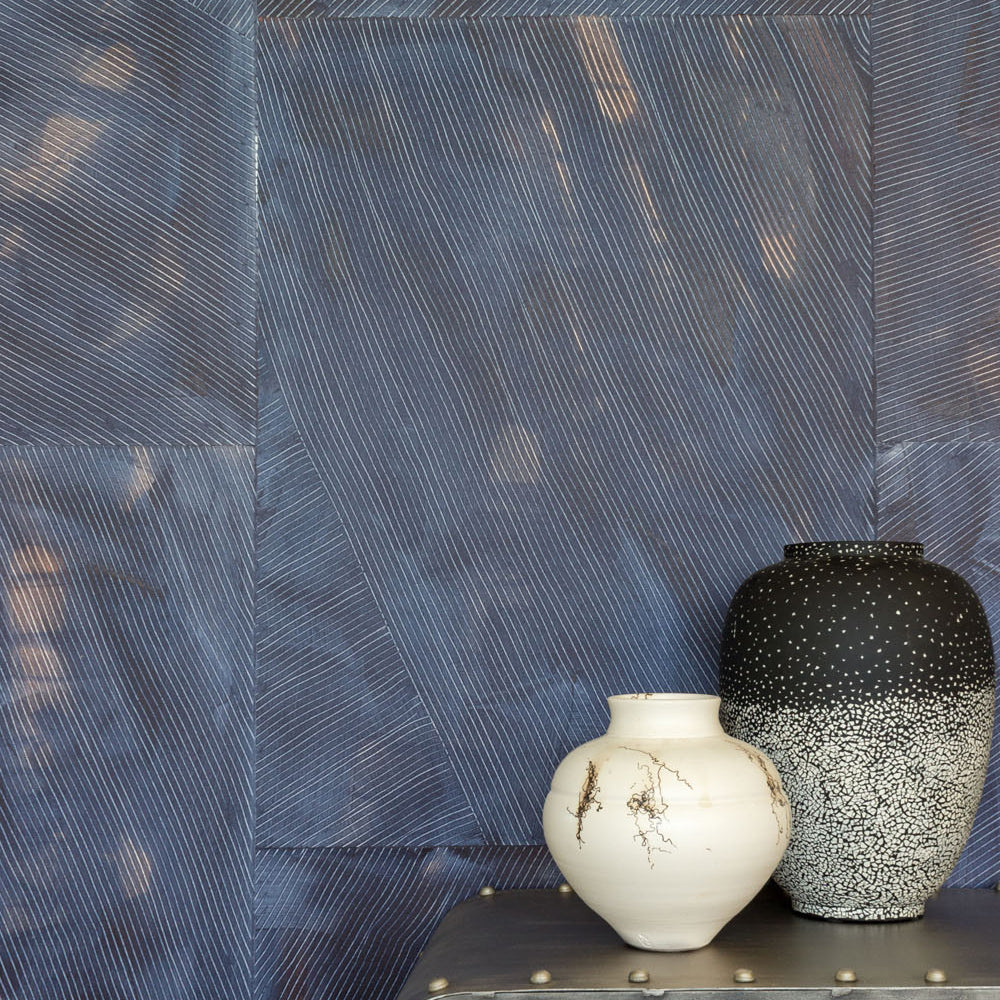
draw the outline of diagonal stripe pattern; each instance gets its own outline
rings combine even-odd
[[[973,586],[987,610],[995,643],[1000,634],[1000,479],[1000,443],[988,442],[919,442],[886,447],[880,451],[878,473],[880,502],[879,533],[883,538],[907,538],[924,541],[928,558],[960,572]],[[1000,882],[1000,859],[996,850],[1000,839],[1000,741],[994,739],[987,783],[970,839],[949,884],[976,888]]]
[[[257,845],[319,846],[337,844],[399,845],[478,842],[481,838],[471,807],[404,664],[328,494],[292,426],[285,404],[265,375],[261,388],[260,451],[258,458],[257,593]]]
[[[260,29],[261,225],[261,332],[301,441],[339,513],[404,663],[456,769],[488,842],[538,842],[538,812],[554,763],[573,745],[603,729],[609,691],[714,688],[720,616],[738,582],[795,537],[864,536],[871,532],[870,272],[866,22],[825,18],[630,20],[572,19],[476,22],[390,19],[263,24]]]
[[[0,5],[0,101],[0,382],[0,444],[252,444],[254,416],[253,46],[249,40],[188,5],[159,0],[130,4],[81,0],[28,0]]]
[[[27,1],[0,5],[0,623],[0,916],[2,996],[245,1000],[255,919],[258,998],[391,997],[441,914],[480,885],[552,885],[560,879],[539,840],[538,811],[554,764],[567,749],[603,729],[607,692],[656,688],[714,690],[717,628],[733,588],[792,539],[914,536],[975,584],[997,628],[998,372],[995,323],[998,19],[985,0],[921,4],[860,0],[266,0]],[[983,886],[999,879],[1000,753],[996,749],[978,821],[951,883]],[[261,437],[255,444],[253,38],[259,12]],[[871,139],[875,138],[875,358],[872,352]],[[258,596],[254,609],[250,562],[256,539]]]
[[[993,5],[977,0],[958,3],[885,1],[878,5],[873,19],[877,82],[874,103],[877,178],[875,207],[877,336],[876,373],[879,386],[878,436],[885,445],[914,440],[996,440],[1000,435],[1000,327],[996,307],[1000,253],[1000,132],[995,99],[1000,87],[1000,19]]]
[[[0,912],[4,943],[0,971],[4,997],[57,999],[154,997],[243,999],[249,991],[252,774],[251,646],[252,630],[252,455],[248,449],[105,449],[0,447],[0,566],[4,676],[1,687]]]
[[[667,16],[714,17],[747,15],[762,16],[828,16],[833,17],[868,16],[871,5],[870,0],[583,0],[439,0],[259,0],[259,14],[265,18],[291,19],[379,17],[458,17],[462,18],[521,17],[663,17]]]
[[[498,846],[494,847],[399,849],[362,848],[309,851],[264,851],[257,854],[257,1000],[288,1000],[292,998],[393,997],[398,992],[422,945],[449,908],[487,884],[499,889],[554,887],[561,880],[545,848],[536,847]]]
[[[1000,37],[995,9],[983,2],[913,4],[884,0],[873,10],[874,68],[875,243],[877,434],[880,445],[877,518],[880,537],[919,538],[927,543],[930,557],[961,572],[981,594],[997,638],[1000,601],[995,493],[1000,429],[1000,355],[996,309],[1000,216],[996,197],[1000,176],[1000,138],[995,107],[1000,75]],[[1000,875],[996,846],[1000,835],[1000,758],[996,747],[973,835],[950,881],[955,885],[978,886],[995,883]]]
[[[194,7],[203,11],[221,24],[231,28],[243,35],[248,36],[252,35],[257,17],[257,0],[185,0]]]

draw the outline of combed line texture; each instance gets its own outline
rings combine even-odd
[[[442,847],[400,849],[366,848],[301,851],[265,851],[257,856],[257,1000],[294,996],[339,997],[355,994],[395,997],[424,942],[450,907],[488,884],[498,889],[513,888],[554,887],[561,879],[545,847],[493,846],[464,848]]]
[[[1000,134],[995,121],[995,97],[1000,80],[1000,35],[995,14],[984,15],[981,3],[908,4],[895,0],[880,5],[872,24],[876,39],[875,156],[878,167],[875,208],[877,321],[878,435],[884,445],[915,440],[997,439],[1000,434],[1000,354],[997,350],[995,303],[1000,285],[996,264],[1000,251],[1000,210],[996,197],[1000,179]]]
[[[252,460],[248,449],[154,449],[0,448],[0,571],[4,586],[3,658],[9,666],[2,687],[4,819],[0,833],[0,882],[4,907],[4,959],[0,966],[6,996],[72,1000],[83,994],[98,996],[211,995],[234,1000],[247,996],[250,975],[252,755],[251,673],[252,599],[251,582]]]
[[[414,18],[425,17],[484,18],[547,17],[728,17],[745,15],[779,17],[788,16],[866,17],[870,12],[870,0],[631,0],[494,0],[337,0],[259,0],[260,17],[276,19],[303,19],[385,17]]]
[[[139,9],[87,0],[31,0],[0,8],[6,104],[0,132],[0,342],[0,443],[129,445],[252,444],[255,407],[253,178],[254,174],[253,49],[250,41],[184,4],[147,0]]]
[[[244,35],[252,35],[258,14],[257,9],[257,0],[186,0],[191,6],[204,12],[222,24]]]
[[[257,845],[325,846],[343,844],[479,843],[481,838],[472,810],[359,565],[340,518],[292,426],[280,394],[266,399],[260,414],[262,449],[258,460],[257,643]]]
[[[791,537],[863,537],[870,531],[871,429],[858,415],[870,414],[870,282],[867,57],[855,44],[864,27],[820,18],[682,20],[637,24],[584,18],[567,21],[334,20],[260,24],[261,216],[261,332],[303,448],[332,499],[373,596],[488,842],[540,843],[538,811],[555,760],[603,725],[608,691],[714,688],[720,617],[738,581]]]

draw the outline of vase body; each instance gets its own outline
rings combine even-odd
[[[673,951],[702,947],[759,891],[777,865],[789,837],[789,809],[776,769],[758,750],[724,734],[718,719],[719,698],[707,695],[641,694],[610,697],[611,722],[606,734],[573,750],[557,768],[542,816],[546,842],[563,875],[583,901],[607,921],[629,945],[650,950]]]
[[[921,544],[901,542],[821,542],[785,546],[785,560],[751,576],[736,593],[726,618],[721,653],[722,722],[728,733],[761,747],[775,762],[792,806],[792,841],[774,876],[799,912],[835,919],[879,921],[915,918],[951,872],[968,837],[984,784],[992,732],[995,669],[988,622],[977,596],[959,574],[923,559]]]

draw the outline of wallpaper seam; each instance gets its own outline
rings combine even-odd
[[[342,509],[316,462],[299,427],[291,397],[281,387],[280,373],[276,371],[279,390],[298,440],[313,472],[333,510],[343,526],[345,540],[360,570],[373,603],[377,607],[380,621],[390,639],[414,691],[421,709],[426,717],[447,761],[449,769],[461,792],[475,821],[480,842],[485,843],[486,839],[481,819],[473,804],[468,791],[461,783],[460,776],[445,739],[415,678],[412,664],[399,642],[395,630],[386,614],[383,600],[373,583],[370,572],[362,560],[350,529],[350,523],[343,515]]]
[[[249,1000],[257,998],[260,988],[260,972],[258,960],[258,849],[257,838],[259,802],[258,788],[259,732],[259,648],[261,625],[258,600],[260,587],[259,540],[261,369],[260,331],[259,320],[261,296],[260,279],[260,122],[258,84],[258,22],[254,17],[247,36],[252,52],[251,65],[252,129],[253,145],[251,222],[253,226],[253,254],[252,258],[254,298],[253,304],[254,388],[256,403],[254,414],[252,557],[253,574],[252,583],[253,624],[251,648],[251,706],[253,738],[251,756],[251,790],[253,797],[250,810],[250,883],[249,890],[250,914],[250,943],[248,976]],[[256,13],[258,0],[250,0]]]
[[[317,24],[343,22],[371,22],[375,21],[398,22],[448,22],[574,22],[586,17],[628,23],[714,21],[806,21],[813,20],[829,22],[871,21],[871,12],[848,14],[805,13],[738,13],[716,14],[681,13],[661,14],[594,14],[582,13],[497,15],[455,14],[355,15],[325,14],[317,16],[302,16],[263,15],[257,18],[257,25],[282,24]]]
[[[183,6],[192,13],[202,16],[224,31],[245,41],[253,42],[255,31],[253,26],[246,32],[240,30],[217,15],[199,6],[191,0],[183,0]],[[253,25],[258,19],[254,18]],[[257,0],[253,0],[255,7]]]
[[[878,411],[878,393],[879,387],[877,358],[878,336],[878,317],[876,287],[876,274],[878,266],[877,237],[878,164],[876,154],[876,106],[877,78],[876,74],[877,58],[876,54],[877,36],[874,19],[869,18],[869,42],[868,59],[870,80],[868,144],[869,148],[871,201],[870,216],[870,257],[871,261],[870,284],[871,333],[870,346],[871,384],[870,424],[871,428],[871,497],[872,539],[879,539],[880,498],[878,468],[879,454]],[[881,1],[873,0],[873,5]]]
[[[140,449],[162,452],[185,453],[238,450],[253,454],[255,465],[257,448],[255,443],[168,444],[146,441],[142,442],[96,443],[91,442],[81,443],[68,442],[64,443],[39,442],[35,443],[0,441],[0,451],[22,451],[31,453],[64,451],[95,452],[110,452],[133,451]]]
[[[326,853],[363,851],[368,852],[412,852],[436,850],[450,850],[471,852],[498,849],[527,850],[544,850],[546,846],[543,842],[531,843],[514,843],[496,842],[492,843],[468,844],[442,843],[397,844],[352,843],[346,844],[314,845],[260,845],[255,850],[258,855],[281,853],[321,854]]]

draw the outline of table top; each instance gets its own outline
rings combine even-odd
[[[807,1000],[851,994],[852,1000],[868,1000],[905,990],[925,1000],[933,993],[946,993],[948,999],[1000,1000],[1000,891],[947,888],[928,903],[925,916],[920,920],[873,924],[826,921],[794,915],[782,893],[771,884],[703,949],[678,953],[645,952],[628,946],[573,893],[554,890],[501,891],[461,902],[447,914],[401,992],[399,1000],[453,997],[547,1000],[625,1000],[671,994],[671,1000],[683,1000],[683,993],[712,991],[763,1000],[774,990],[776,1000]],[[752,969],[753,981],[745,984],[734,980],[736,969]],[[946,981],[928,983],[928,970],[942,970]],[[853,970],[857,981],[837,981],[840,970]]]

